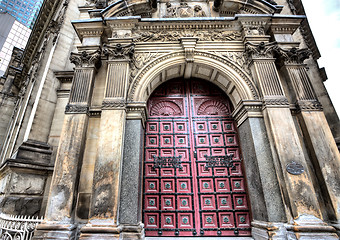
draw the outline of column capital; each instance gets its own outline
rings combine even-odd
[[[302,65],[304,61],[310,57],[312,53],[309,49],[305,48],[303,49],[299,49],[294,47],[290,49],[285,49],[278,47],[277,49],[277,53],[278,53],[280,57],[283,61],[285,65],[292,65],[290,64],[297,65]]]
[[[99,68],[101,63],[101,54],[102,52],[100,48],[94,51],[86,50],[84,50],[80,53],[76,53],[72,52],[70,56],[70,60],[77,68],[88,67],[94,67]]]
[[[274,55],[278,50],[278,46],[276,42],[270,42],[268,43],[262,42],[258,44],[257,43],[247,42],[245,45],[245,54],[248,59],[248,60],[263,59],[274,59]]]
[[[147,110],[146,103],[129,103],[127,106],[127,119],[132,120],[136,120],[140,119],[142,121],[143,125],[145,124],[147,117]]]
[[[116,59],[119,60],[130,60],[132,59],[135,52],[135,45],[134,43],[124,44],[118,43],[116,44],[104,44],[103,47],[103,54],[110,60]]]
[[[239,126],[250,117],[257,118],[261,118],[263,117],[262,110],[262,101],[246,100],[241,102],[240,102],[235,109],[232,114],[233,118],[235,118],[236,121],[238,126]]]

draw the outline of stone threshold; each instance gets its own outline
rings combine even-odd
[[[253,240],[253,238],[251,237],[145,237],[145,240],[233,240]]]

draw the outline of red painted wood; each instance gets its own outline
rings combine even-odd
[[[146,125],[144,175],[144,192],[143,215],[146,236],[250,236],[250,217],[244,177],[241,164],[241,156],[235,122],[231,116],[231,103],[218,88],[207,82],[196,80],[175,80],[163,84],[153,93],[148,102],[149,118]],[[235,165],[234,169],[223,167],[206,168],[205,155],[211,156],[223,156],[227,154],[233,154],[233,160],[239,160]],[[154,155],[163,157],[182,156],[182,169],[168,168],[159,168],[153,169]]]

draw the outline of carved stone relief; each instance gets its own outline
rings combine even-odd
[[[158,100],[150,103],[150,115],[153,116],[178,116],[183,114],[183,104],[182,100],[164,100],[160,99]]]
[[[100,62],[101,56],[101,52],[102,51],[98,50],[94,52],[92,52],[84,51],[80,53],[73,53],[72,51],[70,58],[71,63],[73,63],[78,67],[90,66],[94,66],[98,64]]]
[[[260,44],[256,44],[248,42],[245,45],[245,52],[246,56],[248,59],[257,58],[273,58],[274,54],[274,53],[278,51],[278,48],[277,43],[273,42],[271,43],[267,43],[261,42]]]
[[[177,3],[166,2],[166,8],[165,13],[163,17],[166,18],[179,18],[198,17],[206,17],[207,15],[200,5],[194,5],[193,7],[189,5],[185,2]]]
[[[133,56],[135,51],[135,46],[132,42],[131,44],[124,45],[120,44],[117,44],[113,46],[109,45],[104,45],[103,48],[103,54],[108,57],[114,59],[132,59]]]

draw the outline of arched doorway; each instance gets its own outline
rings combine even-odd
[[[164,83],[155,90],[148,101],[148,113],[149,117],[146,124],[144,170],[143,221],[145,225],[146,236],[250,236],[251,227],[244,175],[242,170],[241,157],[236,125],[231,115],[232,107],[230,102],[223,92],[211,83],[196,79],[176,79]]]

